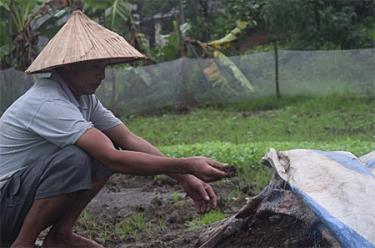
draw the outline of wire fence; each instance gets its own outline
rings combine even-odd
[[[375,97],[375,49],[361,49],[357,50],[309,51],[297,51],[279,50],[275,61],[275,52],[263,52],[227,58],[201,59],[181,58],[177,60],[153,65],[133,68],[122,66],[110,67],[106,69],[106,78],[97,92],[98,96],[105,105],[117,113],[127,115],[154,111],[162,108],[171,107],[178,108],[204,104],[221,103],[254,99],[264,97],[276,96],[276,80],[278,80],[281,96],[321,96],[334,94],[367,97]],[[0,112],[4,111],[12,102],[26,91],[41,75],[31,77],[13,69],[0,71]]]

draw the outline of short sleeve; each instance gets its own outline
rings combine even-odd
[[[114,115],[110,110],[106,109],[96,97],[94,99],[94,106],[90,121],[93,123],[94,127],[102,131],[104,131],[114,127],[120,124],[122,124],[122,121],[116,117]]]
[[[91,122],[85,120],[78,108],[73,104],[69,102],[60,100],[56,100],[52,101],[47,101],[41,104],[35,115],[30,122],[28,128],[32,131],[54,144],[61,147],[74,144],[87,130],[93,126]]]

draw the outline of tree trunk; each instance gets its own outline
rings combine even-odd
[[[176,17],[176,30],[178,38],[178,53],[179,57],[182,57],[186,55],[185,50],[184,40],[184,36],[181,31],[180,28],[180,27],[184,22],[184,18],[183,1],[185,0],[179,0],[179,12],[177,16]]]
[[[201,6],[203,13],[204,21],[203,25],[204,29],[204,35],[203,40],[204,42],[208,42],[210,38],[209,33],[209,6],[208,4],[209,0],[200,0],[199,2]]]
[[[278,50],[277,41],[274,41],[274,51],[275,57],[274,55],[275,61],[275,79],[276,93],[276,97],[279,99],[281,97],[279,83],[279,67]]]

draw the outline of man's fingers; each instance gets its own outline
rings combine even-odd
[[[203,213],[201,214],[205,213],[206,209],[205,211],[206,207],[206,205],[204,201],[201,201],[200,204],[200,213]]]
[[[209,203],[211,202],[204,200],[197,200],[195,203],[197,211],[201,214],[203,214],[209,211],[210,209],[210,205]]]
[[[200,209],[203,209],[202,213],[205,213],[210,211],[211,209],[216,207],[216,203],[217,199],[215,192],[213,190],[210,185],[206,184],[204,186],[199,188],[200,193],[202,197],[205,201],[203,201],[200,203],[204,206]]]
[[[214,175],[218,177],[226,177],[229,175],[224,171],[219,169],[213,168],[212,167],[213,171],[212,170],[213,174]]]
[[[195,206],[198,213],[200,213],[201,209],[201,201],[195,201]]]
[[[205,187],[210,199],[210,203],[212,208],[216,208],[217,204],[217,197],[214,191],[211,186],[207,184]]]
[[[219,180],[225,177],[228,177],[228,174],[225,172],[217,169],[213,167],[209,167],[211,168],[207,168],[204,172],[204,174],[195,174],[195,176],[196,176],[205,182],[210,182]]]
[[[202,196],[200,197],[206,201],[210,201],[210,197],[208,193],[208,191],[207,193],[204,185],[200,185],[198,189],[199,190],[199,194]]]
[[[205,202],[205,213],[209,212],[211,210],[211,206],[209,202]]]
[[[200,213],[200,214],[204,213],[205,208],[205,204],[204,204],[205,202],[203,200],[199,200],[195,202],[196,208],[198,213]]]
[[[209,164],[214,167],[220,170],[221,170],[223,169],[225,165],[224,164],[219,162],[212,159],[209,159]]]

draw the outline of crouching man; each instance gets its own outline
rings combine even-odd
[[[207,183],[228,176],[223,170],[223,164],[205,157],[167,158],[156,148],[148,142],[134,134],[117,118],[101,104],[94,94],[104,77],[105,66],[109,64],[128,62],[145,57],[121,37],[96,23],[79,11],[75,11],[68,21],[47,45],[27,70],[27,73],[51,72],[51,78],[41,79],[21,97],[14,102],[0,118],[0,246],[25,247],[32,247],[41,231],[50,226],[51,228],[43,243],[43,247],[102,247],[98,244],[74,233],[72,229],[80,214],[90,201],[106,183],[112,173],[122,173],[136,175],[146,175],[167,174],[176,179],[195,203],[199,212],[205,212],[216,206],[216,196],[211,186]]]

